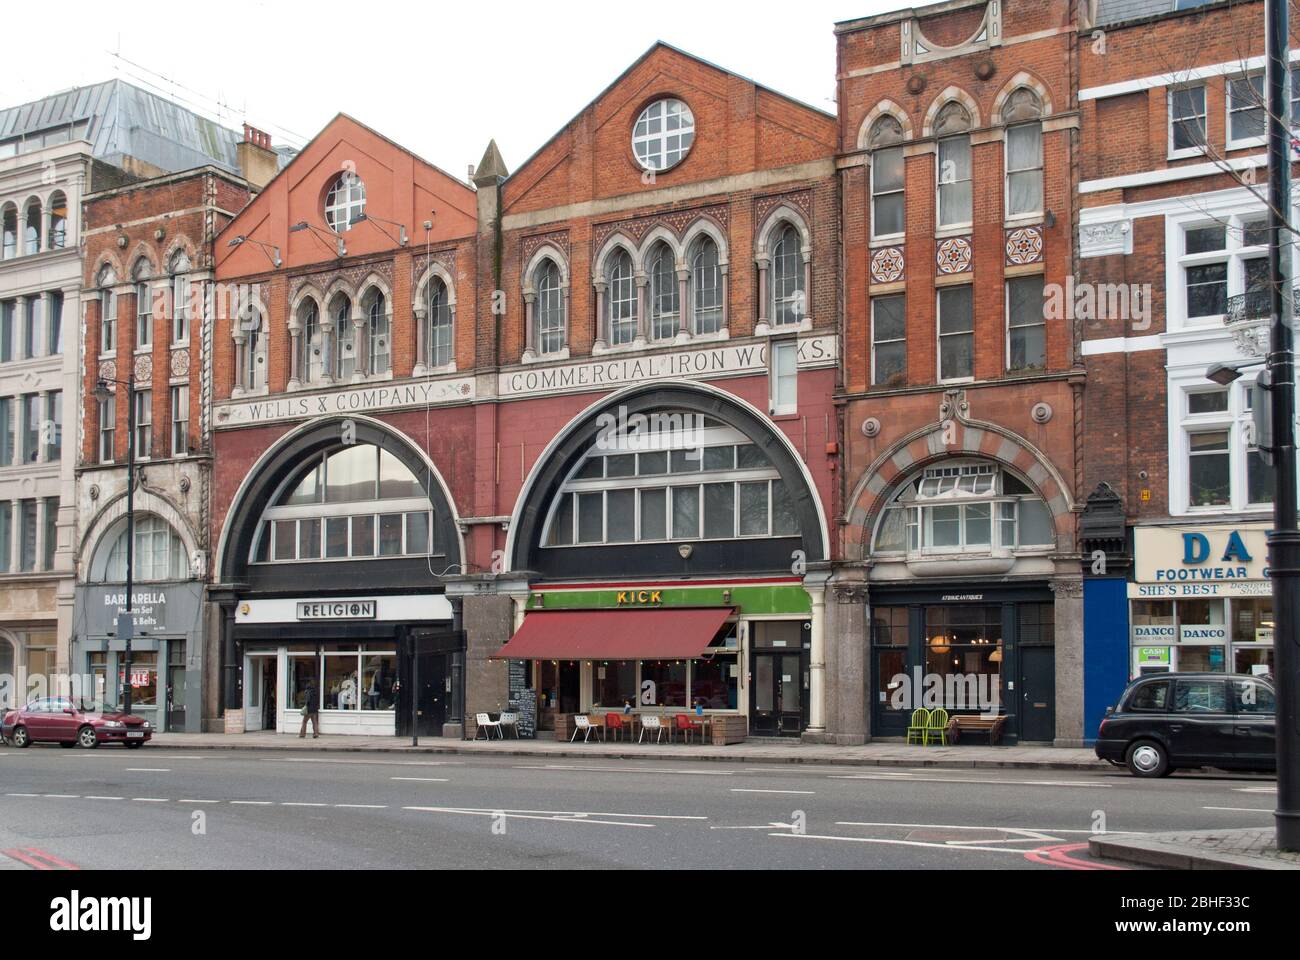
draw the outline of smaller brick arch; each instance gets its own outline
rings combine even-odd
[[[972,130],[977,129],[982,125],[981,114],[977,103],[971,95],[960,87],[950,86],[941,92],[930,105],[923,124],[922,134],[923,138],[930,138],[934,136],[934,126],[940,111],[951,102],[957,102],[966,109],[970,116]]]
[[[805,261],[811,259],[812,247],[811,231],[806,218],[791,204],[782,203],[769,214],[755,235],[755,260],[764,260],[770,256],[770,244],[772,236],[781,223],[792,225],[801,237],[802,254]]]
[[[701,215],[689,225],[683,236],[682,243],[683,255],[689,262],[693,245],[703,236],[711,238],[717,246],[719,257],[719,266],[727,266],[729,262],[729,244],[725,232],[715,219],[706,215]]]
[[[869,140],[871,132],[877,120],[886,115],[894,117],[899,123],[902,128],[904,141],[908,141],[914,138],[913,128],[909,114],[900,106],[889,98],[878,103],[866,117],[860,127],[857,143],[859,149],[869,149]]]
[[[1041,104],[1043,117],[1049,117],[1055,112],[1051,95],[1046,85],[1032,74],[1026,71],[1021,71],[1011,78],[1002,88],[995,99],[990,116],[990,123],[1002,123],[1002,110],[1010,96],[1022,87],[1034,92]]]
[[[566,289],[570,283],[570,276],[568,259],[562,251],[555,245],[548,242],[538,247],[529,260],[521,276],[521,286],[524,294],[530,294],[535,292],[534,280],[537,272],[542,263],[549,259],[555,263],[560,274],[562,284]]]
[[[617,231],[608,238],[596,256],[592,270],[593,283],[606,282],[607,262],[616,249],[623,249],[631,258],[634,272],[640,275],[643,271],[642,259],[637,245],[621,231]]]
[[[1045,454],[1031,443],[1013,432],[989,423],[954,419],[949,421],[933,423],[902,438],[883,451],[861,475],[849,500],[848,522],[842,537],[845,560],[863,561],[870,556],[871,539],[882,510],[891,502],[901,484],[914,477],[919,470],[946,460],[978,458],[1010,469],[1024,478],[1034,492],[1047,504],[1056,525],[1058,552],[1071,552],[1074,548],[1075,533],[1074,500],[1066,479]]]

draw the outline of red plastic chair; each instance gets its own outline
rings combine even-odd
[[[625,726],[622,721],[622,717],[616,713],[607,713],[605,717],[605,728],[607,738],[610,733],[615,734],[621,742],[621,733]]]
[[[692,736],[695,731],[695,726],[687,715],[677,715],[675,719],[675,729],[682,732],[687,743],[690,743]]]

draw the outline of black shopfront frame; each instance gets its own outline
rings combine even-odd
[[[1010,745],[1031,738],[1044,738],[1044,731],[1050,727],[1054,739],[1055,692],[1054,688],[1055,644],[1021,643],[1020,611],[1025,605],[1054,606],[1055,598],[1047,582],[1016,585],[983,585],[967,583],[872,585],[868,610],[869,685],[867,692],[871,738],[876,739],[905,738],[911,713],[920,702],[900,711],[890,708],[888,684],[898,672],[915,679],[917,666],[925,674],[927,637],[926,610],[934,607],[981,606],[998,607],[1003,650],[998,695],[1000,707],[1006,718],[1001,743]],[[887,608],[907,609],[906,647],[878,645],[877,611]],[[970,742],[987,743],[976,735]]]

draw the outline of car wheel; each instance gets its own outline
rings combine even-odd
[[[14,747],[21,749],[30,746],[31,741],[28,732],[24,726],[16,726],[12,732],[10,738]]]
[[[1165,776],[1171,772],[1167,752],[1163,746],[1153,740],[1142,740],[1131,745],[1127,754],[1127,767],[1133,775],[1145,778],[1157,778]]]
[[[84,726],[78,731],[76,744],[84,749],[95,749],[99,744],[99,742],[94,728],[90,726]]]

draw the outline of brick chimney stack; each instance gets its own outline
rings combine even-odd
[[[243,139],[237,146],[237,158],[241,174],[253,190],[260,190],[277,174],[279,167],[278,155],[273,150],[270,135],[245,123],[243,127]]]

